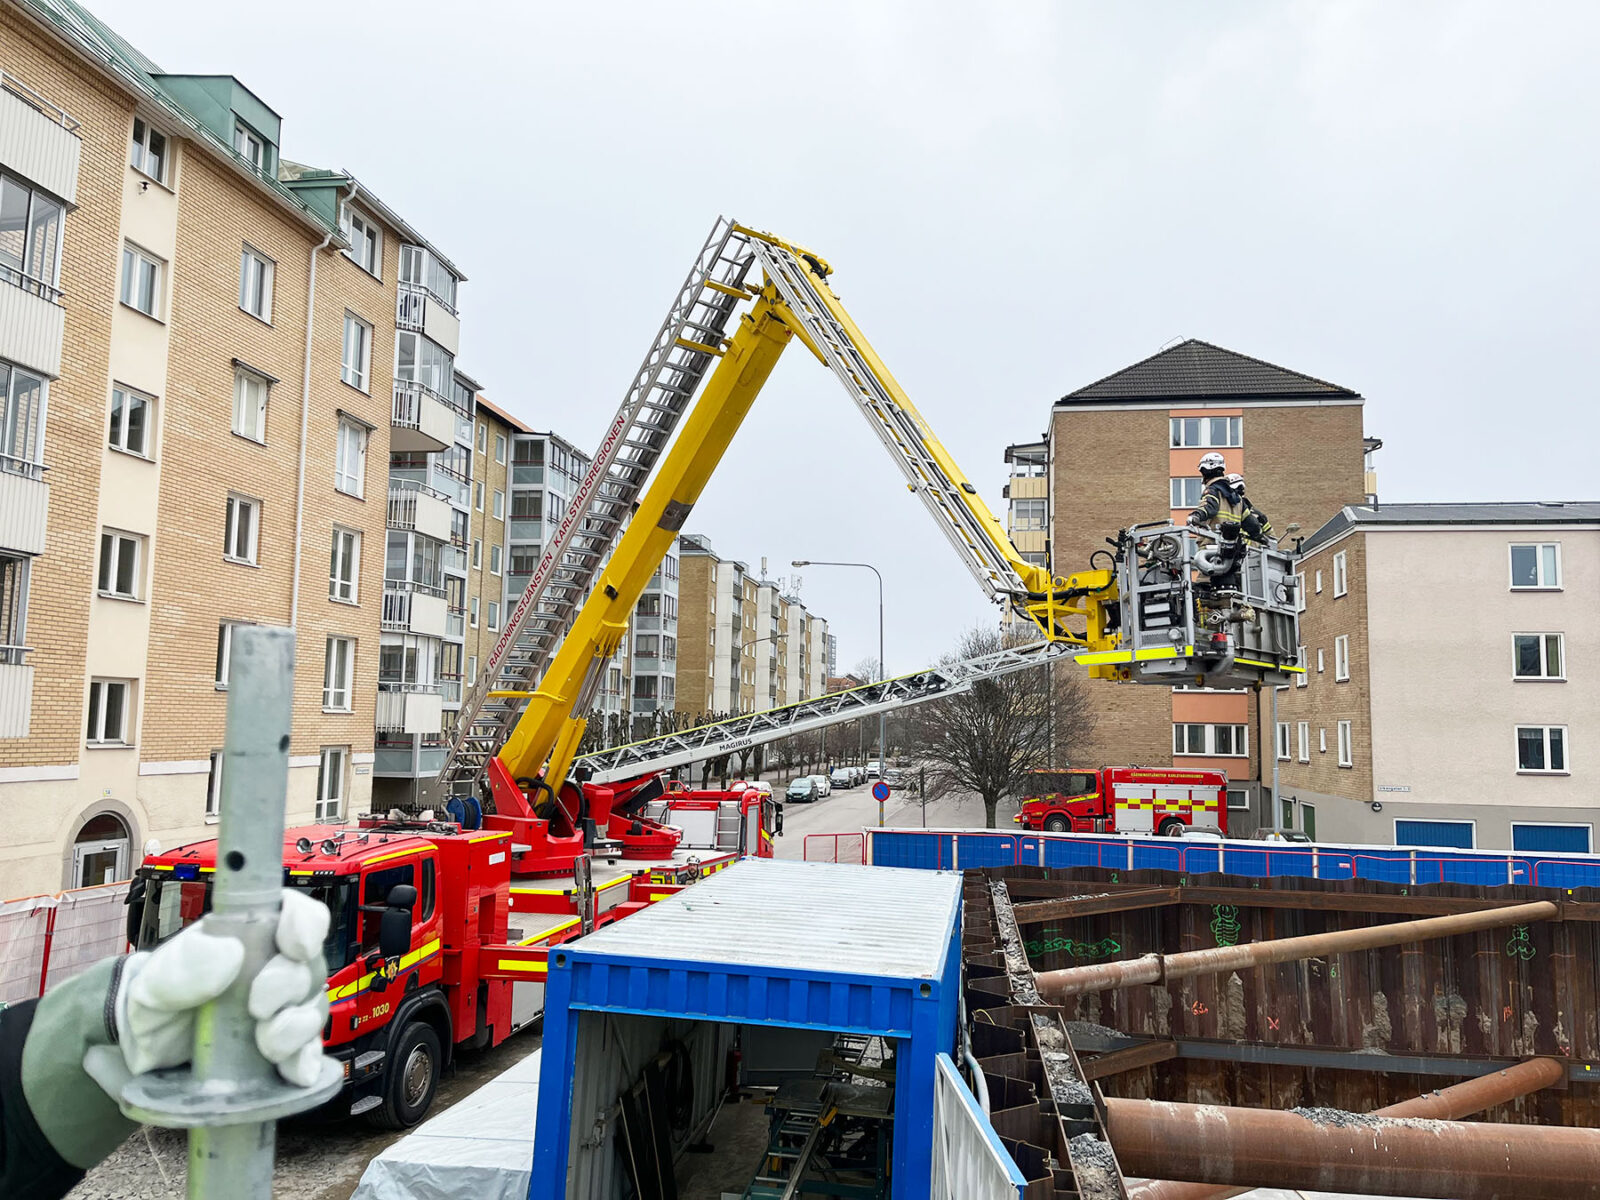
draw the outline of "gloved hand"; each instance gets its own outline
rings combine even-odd
[[[239,975],[245,948],[236,938],[210,933],[202,923],[185,930],[154,951],[129,955],[108,1011],[114,1022],[117,1045],[92,1047],[84,1057],[84,1068],[114,1098],[132,1075],[188,1062],[193,1046],[195,1015],[200,1006],[220,996]],[[248,1002],[249,1013],[256,1021],[256,1047],[289,1083],[310,1087],[318,1076],[322,1051],[320,1034],[328,1012],[321,952],[331,919],[327,908],[301,891],[285,888],[275,942],[278,951],[252,982]]]
[[[1200,515],[1198,511],[1191,511],[1186,520],[1186,524],[1192,527],[1199,527],[1204,523],[1204,519]]]

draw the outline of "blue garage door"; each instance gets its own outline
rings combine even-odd
[[[1400,820],[1395,821],[1395,842],[1401,846],[1425,846],[1473,849],[1473,826],[1471,822],[1445,821]]]
[[[1538,825],[1514,824],[1512,828],[1513,834],[1514,850],[1529,852],[1564,853],[1586,853],[1590,851],[1591,831],[1588,825]]]

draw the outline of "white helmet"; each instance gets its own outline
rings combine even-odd
[[[1225,477],[1225,482],[1229,488],[1236,492],[1241,493],[1245,490],[1245,481],[1244,476],[1240,473],[1230,473]]]
[[[1225,461],[1221,455],[1213,451],[1206,454],[1200,459],[1198,466],[1202,476],[1211,477],[1225,473]]]

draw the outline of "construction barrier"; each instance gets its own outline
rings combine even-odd
[[[866,835],[862,833],[824,833],[806,835],[803,850],[804,860],[814,862],[863,864],[866,860]]]
[[[1299,877],[1326,880],[1366,879],[1408,885],[1449,883],[1479,886],[1521,885],[1569,889],[1600,886],[1600,855],[1545,855],[1423,848],[1386,847],[1077,834],[1031,834],[976,830],[867,829],[867,860],[874,865],[944,870],[1024,865],[1054,868],[1093,867],[1114,871],[1161,870],[1187,875],[1219,873],[1257,877]]]
[[[100,960],[122,953],[126,948],[126,897],[130,882],[121,882],[8,901],[0,901],[0,1003],[12,1003],[41,995],[47,987],[79,973]]]

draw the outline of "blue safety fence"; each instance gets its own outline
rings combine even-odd
[[[1114,871],[1161,870],[1187,875],[1219,873],[1253,877],[1298,877],[1328,880],[1359,878],[1404,885],[1449,883],[1480,886],[1521,885],[1569,889],[1600,886],[1600,855],[1505,853],[1426,847],[1410,848],[1243,841],[1169,839],[1112,835],[1012,833],[1003,831],[867,829],[866,860],[874,865],[944,870],[1023,865],[1057,868],[1094,867]]]

